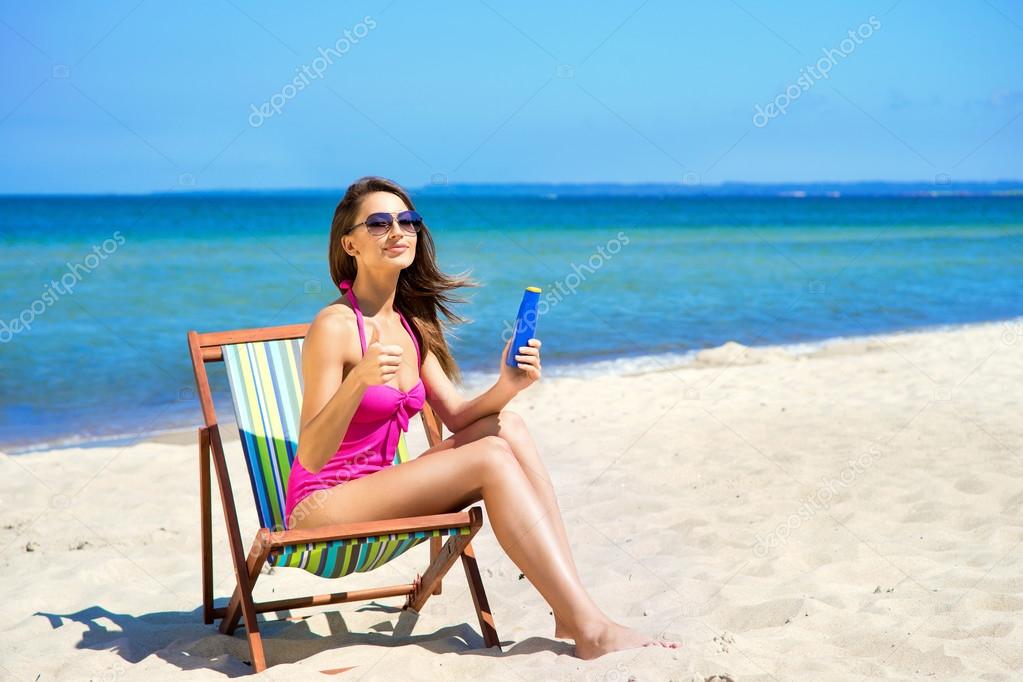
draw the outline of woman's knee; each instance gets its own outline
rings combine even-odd
[[[499,412],[486,415],[473,422],[471,428],[478,433],[480,438],[486,435],[504,435],[525,429],[525,423],[521,415],[511,410],[506,409]]]
[[[499,433],[503,438],[514,437],[526,430],[526,425],[524,419],[516,412],[507,409],[501,411],[496,417],[498,423]]]
[[[514,461],[514,453],[509,443],[504,439],[496,435],[489,435],[479,439],[480,449],[490,455],[491,459]]]
[[[513,468],[518,469],[519,465],[513,450],[506,440],[496,435],[488,435],[478,440],[476,450],[478,461],[483,470],[483,474],[485,478],[496,475],[501,476],[507,475]]]

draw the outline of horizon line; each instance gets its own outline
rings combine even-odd
[[[754,181],[724,181],[716,183],[688,183],[684,181],[640,181],[632,182],[610,181],[479,181],[452,183],[443,182],[404,186],[409,192],[439,195],[454,195],[458,189],[474,192],[490,189],[504,190],[553,189],[583,190],[588,189],[647,190],[666,189],[678,196],[696,197],[755,196],[791,196],[801,192],[807,196],[833,196],[843,189],[862,190],[869,188],[889,190],[874,194],[861,192],[858,196],[895,196],[960,195],[964,193],[976,195],[997,195],[1023,193],[1023,179],[973,180],[951,181],[944,182],[933,180],[913,180],[785,181],[760,182]],[[256,188],[232,187],[197,189],[184,186],[159,191],[99,192],[0,192],[0,199],[31,198],[86,198],[225,195],[291,195],[332,193],[343,194],[346,187],[290,187]],[[721,191],[742,189],[765,192],[761,194],[738,193],[734,195]]]

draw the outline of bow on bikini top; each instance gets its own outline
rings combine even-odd
[[[342,450],[348,450],[347,445],[353,442],[361,441],[380,430],[384,426],[383,422],[394,422],[401,431],[407,431],[410,420],[423,408],[426,396],[425,385],[421,377],[408,393],[390,385],[373,385],[367,388],[342,444]],[[367,347],[363,316],[353,291],[351,280],[343,280],[338,287],[347,297],[355,312],[363,355],[365,354]],[[421,366],[420,350],[417,338],[404,316],[398,311],[399,318],[411,337],[417,358],[417,367]],[[387,434],[384,452],[393,452],[393,448],[397,447],[397,431]]]

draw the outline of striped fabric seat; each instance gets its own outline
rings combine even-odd
[[[302,339],[223,345],[223,351],[237,423],[261,527],[273,530],[284,530],[284,511],[288,477],[296,454],[302,394],[301,361]],[[267,559],[274,566],[300,568],[323,577],[336,578],[355,572],[364,572],[377,568],[431,537],[471,533],[467,526],[462,528],[355,538],[287,547]],[[410,459],[403,432],[400,437],[393,464],[398,465]]]

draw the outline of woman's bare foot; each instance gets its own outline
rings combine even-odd
[[[659,646],[667,648],[679,648],[682,643],[673,641],[653,639],[627,627],[609,621],[605,624],[590,632],[575,638],[576,650],[577,657],[586,660],[593,659],[614,651],[632,648],[651,646]]]

